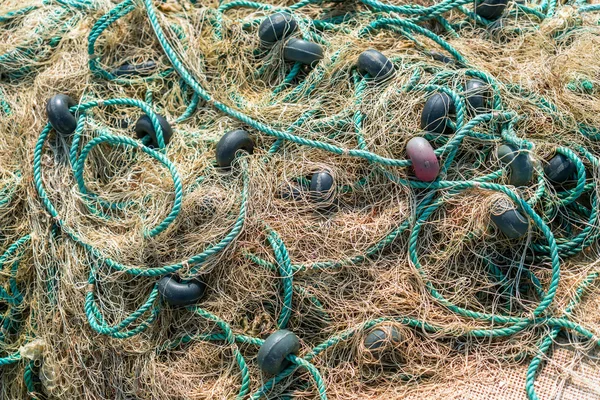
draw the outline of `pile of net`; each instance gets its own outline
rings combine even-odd
[[[581,360],[600,368],[593,353],[600,344],[600,227],[598,216],[600,166],[600,5],[580,0],[439,0],[282,1],[278,2],[177,0],[2,0],[0,8],[0,399],[177,399],[272,398],[329,399],[462,398],[465,383],[497,381],[514,369],[525,368],[518,398],[539,398],[537,379],[558,348],[569,345]],[[600,396],[575,363],[560,372]]]

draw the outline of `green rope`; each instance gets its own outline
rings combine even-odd
[[[2,317],[0,327],[0,349],[4,351],[5,338],[5,334],[9,329],[18,327],[20,321],[15,321],[14,317],[20,313],[20,309],[25,297],[19,291],[17,284],[17,274],[20,263],[18,263],[23,253],[22,247],[31,240],[31,235],[25,235],[10,245],[0,257],[0,271],[3,271],[8,261],[15,257],[17,258],[11,264],[11,268],[9,272],[9,287],[10,293],[0,286],[0,301],[5,301],[9,307],[6,314]],[[19,351],[0,358],[0,366],[8,365],[16,363],[22,359]]]
[[[236,341],[232,331],[228,324],[213,314],[199,307],[190,307],[189,310],[203,317],[216,323],[223,332],[224,334],[224,340],[233,347],[234,354],[242,375],[242,383],[237,398],[242,400],[247,394],[250,387],[250,374],[244,358],[235,343]]]
[[[538,369],[545,354],[549,349],[557,335],[561,331],[560,327],[556,326],[551,329],[551,330],[538,346],[538,353],[532,360],[528,368],[526,378],[526,392],[530,400],[538,400],[539,398],[535,391],[535,379]],[[597,279],[600,274],[596,272],[593,272],[586,277],[579,286],[576,291],[576,295],[574,296],[564,312],[565,318],[567,318],[571,313],[574,307],[578,304],[585,292],[585,289],[593,282]]]
[[[290,318],[292,309],[293,283],[293,272],[291,266],[291,262],[286,248],[283,242],[277,233],[268,228],[268,234],[267,238],[274,251],[275,257],[279,266],[282,279],[283,305],[281,313],[278,320],[278,327],[282,329],[286,328]]]
[[[35,393],[36,392],[34,378],[34,374],[35,362],[31,361],[25,365],[23,378],[27,388],[28,394],[32,399],[39,399]]]
[[[250,398],[257,399],[266,396],[277,384],[301,367],[311,375],[320,398],[327,399],[326,386],[314,360],[323,352],[382,322],[396,322],[423,331],[492,338],[511,336],[526,329],[551,328],[542,340],[527,372],[526,392],[530,399],[538,399],[533,386],[539,365],[560,330],[569,329],[600,345],[600,339],[584,327],[568,320],[568,316],[598,275],[594,271],[582,283],[561,317],[550,316],[561,277],[561,259],[575,255],[599,239],[596,185],[586,174],[586,163],[598,168],[598,160],[584,146],[575,150],[560,146],[555,149],[575,163],[577,177],[575,187],[551,194],[541,168],[536,169],[537,186],[533,194],[524,194],[498,182],[506,175],[503,168],[478,176],[472,170],[461,180],[449,180],[447,176],[466,141],[480,143],[486,151],[477,155],[476,170],[482,167],[493,147],[505,141],[529,152],[535,147],[531,141],[516,136],[515,125],[523,116],[505,108],[500,93],[507,91],[529,100],[556,123],[591,140],[600,140],[600,134],[596,128],[563,119],[557,105],[516,85],[506,85],[482,71],[468,68],[469,63],[460,52],[442,37],[419,25],[422,21],[437,20],[450,37],[458,37],[459,24],[452,24],[442,15],[455,10],[482,27],[491,24],[467,7],[472,0],[444,0],[432,6],[393,5],[374,0],[361,0],[368,11],[353,11],[351,15],[312,20],[298,11],[304,7],[319,5],[321,0],[305,0],[283,7],[242,0],[223,3],[213,12],[211,22],[216,42],[222,40],[227,33],[224,15],[230,9],[242,7],[264,12],[288,11],[297,19],[302,37],[330,47],[322,33],[328,31],[343,32],[363,38],[385,30],[414,42],[420,51],[427,50],[415,35],[427,37],[453,57],[460,69],[444,70],[420,63],[411,65],[413,74],[401,91],[427,94],[444,93],[453,101],[456,113],[452,126],[455,132],[451,137],[427,135],[439,145],[434,153],[442,160],[440,179],[429,183],[406,179],[394,170],[412,166],[410,160],[379,155],[370,150],[362,128],[366,117],[361,111],[371,82],[352,68],[354,106],[334,116],[321,116],[319,102],[287,127],[261,122],[242,112],[248,103],[234,88],[228,94],[240,109],[215,100],[183,63],[171,42],[177,40],[185,47],[186,35],[181,27],[171,24],[167,35],[160,23],[152,0],[124,0],[95,21],[88,38],[89,71],[98,78],[124,85],[146,84],[156,79],[177,79],[186,109],[176,120],[176,124],[191,119],[201,102],[253,129],[275,139],[267,153],[271,157],[288,142],[364,161],[376,167],[374,172],[345,187],[344,193],[366,186],[376,174],[409,189],[422,190],[425,194],[410,217],[396,223],[394,227],[363,252],[341,260],[319,260],[305,264],[293,264],[284,242],[276,232],[267,227],[266,237],[274,253],[276,264],[243,250],[244,256],[261,266],[278,272],[281,277],[282,308],[277,321],[278,328],[283,329],[290,323],[294,291],[306,297],[327,323],[330,319],[323,304],[304,287],[293,282],[295,272],[334,268],[361,263],[373,258],[403,235],[407,235],[409,259],[418,271],[431,297],[452,313],[482,323],[453,330],[408,317],[381,317],[350,328],[327,339],[302,356],[289,355],[290,366],[263,384]],[[468,190],[489,191],[505,195],[534,223],[534,231],[539,237],[528,246],[551,264],[551,279],[546,289],[532,270],[522,267],[540,300],[535,309],[525,316],[483,313],[460,307],[445,298],[429,278],[420,260],[420,232],[431,216],[451,198]],[[69,152],[70,166],[83,202],[93,215],[104,216],[103,209],[119,210],[136,204],[109,202],[86,187],[84,168],[90,153],[100,145],[138,149],[168,169],[173,183],[173,202],[168,215],[154,226],[141,232],[145,238],[156,237],[167,230],[179,216],[184,195],[190,193],[205,181],[205,171],[184,191],[182,180],[173,162],[168,158],[162,129],[152,105],[159,96],[148,88],[144,101],[124,98],[91,100],[71,108],[78,121]],[[241,171],[239,211],[229,232],[220,240],[189,259],[175,264],[152,268],[125,265],[105,256],[96,248],[82,239],[68,222],[62,219],[46,191],[43,180],[42,159],[46,142],[53,131],[49,124],[42,129],[34,150],[33,179],[38,196],[56,227],[84,249],[91,258],[84,308],[88,322],[96,333],[119,339],[131,337],[148,329],[160,315],[161,307],[156,283],[138,308],[113,326],[108,323],[98,304],[96,287],[99,274],[121,271],[136,277],[158,277],[190,267],[190,277],[201,273],[207,260],[223,251],[237,238],[245,222],[249,198],[249,161],[242,156],[235,167]],[[101,54],[96,47],[101,34],[142,5],[145,10],[153,31],[171,66],[148,77],[129,79],[118,78],[100,64]],[[8,69],[13,77],[25,76],[52,52],[86,14],[97,7],[95,1],[47,0],[42,7],[54,7],[43,25],[35,28],[36,38],[0,56],[0,68]],[[149,116],[156,133],[158,149],[148,147],[148,140],[139,141],[100,129],[84,144],[84,130],[94,123],[92,109],[105,107],[136,107]],[[293,88],[293,82],[300,79],[301,64],[295,63],[272,89],[271,104],[308,100],[345,52],[354,46],[354,37],[330,54]],[[221,331],[187,335],[160,348],[159,352],[194,340],[224,341],[231,347],[242,376],[238,398],[245,398],[250,392],[251,385],[249,369],[237,343],[260,346],[264,340],[235,333],[228,323],[201,307],[188,307],[190,311],[215,323]],[[490,85],[493,96],[491,111],[471,118],[467,114],[462,80],[464,76],[481,79]],[[327,140],[311,139],[293,133],[309,123],[313,132],[323,128],[352,129],[357,148],[338,147]],[[509,14],[512,18],[524,13],[543,21],[555,13],[557,1],[542,1],[535,9],[517,4]],[[0,286],[0,297],[12,310],[24,302],[16,281],[17,262],[13,262],[7,290]],[[573,219],[564,230],[553,232],[549,225],[553,215],[566,210]],[[508,278],[495,264],[488,262],[490,275],[502,286],[503,293],[510,297]],[[0,16],[0,24],[10,24],[40,7],[22,8]],[[589,95],[595,90],[591,82],[585,79],[567,84],[568,90]],[[31,238],[27,235],[9,247],[0,260],[0,266]],[[24,380],[29,392],[34,393],[33,364],[25,363]],[[0,92],[0,112],[10,116],[12,109],[4,94]],[[0,359],[0,366],[19,362],[21,354],[15,353]],[[239,22],[244,30],[255,29],[263,17]],[[591,195],[591,211],[575,202],[585,194]],[[579,5],[580,13],[600,10],[596,5]],[[391,59],[396,68],[406,68],[406,60],[399,57]],[[365,18],[365,26],[356,27],[351,25],[353,16]],[[258,78],[268,69],[267,64],[255,71]],[[424,84],[424,74],[433,76]],[[22,63],[16,67],[9,66],[17,60]],[[12,323],[10,318],[3,318],[3,323]]]
[[[193,265],[195,273],[208,258],[224,250],[237,236],[241,230],[245,219],[246,207],[248,196],[248,177],[245,167],[242,168],[244,185],[239,214],[234,225],[228,234],[216,244],[209,247],[201,253],[194,256],[183,262],[152,269],[123,265],[103,255],[91,245],[85,242],[62,220],[47,194],[43,184],[41,160],[44,145],[52,129],[51,125],[48,124],[41,133],[36,145],[33,164],[34,174],[34,183],[41,201],[58,226],[73,240],[108,266],[116,270],[123,271],[134,276],[159,276],[178,271],[186,265]],[[131,138],[115,136],[113,137],[99,137],[104,141],[114,144],[125,144],[137,147],[156,158],[161,160],[160,153],[144,146],[136,145]],[[134,104],[131,100],[125,99],[107,100],[103,105]],[[157,138],[161,136],[160,126],[154,114],[148,109],[150,118],[154,119],[153,123],[157,133]],[[98,105],[97,101],[74,107],[75,108],[86,109]],[[182,185],[173,175],[177,193],[182,193],[178,187]],[[179,210],[174,205],[172,209],[171,216]],[[166,158],[161,161],[166,165],[172,165]],[[165,220],[163,224],[169,225],[170,221]],[[81,167],[82,156],[83,152],[78,163]],[[165,228],[160,226],[156,228],[160,231]],[[168,168],[174,171],[174,166]],[[244,166],[244,160],[240,163]]]

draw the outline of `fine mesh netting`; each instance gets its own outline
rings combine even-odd
[[[455,0],[406,2],[395,0],[269,2],[180,0],[0,0],[0,399],[290,399],[600,399],[597,347],[600,343],[598,190],[600,182],[600,4],[590,1],[549,1]],[[257,355],[272,334],[286,328],[299,340],[298,351],[284,350],[280,371],[269,375]],[[417,168],[423,164],[406,147],[417,136],[430,144],[428,168],[437,164],[434,180],[424,179]],[[274,13],[287,12],[286,37],[267,44],[259,35],[261,24],[275,21]],[[358,58],[372,48],[391,70],[383,76],[367,71]],[[178,302],[204,288],[203,294],[177,307]],[[435,114],[439,132],[422,119]],[[294,54],[290,42],[311,50]]]

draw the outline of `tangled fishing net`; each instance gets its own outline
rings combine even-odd
[[[579,398],[600,398],[598,387],[580,367],[586,362],[597,376],[596,346],[600,345],[598,188],[600,183],[600,5],[593,1],[500,1],[444,0],[438,3],[367,0],[281,2],[166,0],[1,0],[0,13],[0,399],[149,399],[292,398],[313,399],[468,398],[467,383],[501,382],[512,371],[523,371],[516,398],[542,398],[537,380],[542,370],[556,365],[552,353],[567,346],[579,360],[560,368],[561,374],[585,387]],[[280,368],[272,375],[256,355],[274,342],[264,340],[284,329],[296,336],[300,345],[283,349]],[[420,179],[417,159],[405,149],[415,136],[428,140],[440,165],[435,180]],[[298,25],[270,44],[259,38],[259,26],[280,11]],[[434,95],[445,100],[444,132],[422,128],[423,109]],[[356,66],[360,55],[368,50],[393,67],[383,78]],[[75,100],[64,106],[62,117],[74,124],[66,135],[45,105],[59,93]],[[474,80],[486,90],[485,109],[473,109],[468,84]],[[215,155],[225,133],[233,132],[227,161],[216,163]],[[205,290],[179,308],[167,286],[183,297]],[[557,164],[566,168],[565,179],[550,178]],[[499,384],[493,398],[512,398]],[[290,43],[313,50],[299,55]],[[479,12],[482,3],[501,8]]]

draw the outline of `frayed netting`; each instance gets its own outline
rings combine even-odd
[[[525,364],[528,370],[521,396],[538,399],[534,382],[542,365],[551,361],[553,344],[565,336],[583,358],[600,344],[598,211],[600,115],[600,30],[597,5],[581,2],[510,2],[500,18],[490,21],[474,13],[472,1],[450,0],[439,2],[317,1],[270,3],[177,0],[6,0],[0,3],[0,334],[0,398],[97,399],[320,398],[453,398],[465,382],[477,382]],[[286,61],[286,40],[265,47],[256,31],[266,17],[283,9],[300,25],[292,35],[320,45],[324,56],[312,66]],[[264,340],[281,328],[296,334],[301,348],[275,377],[260,371],[256,355]],[[172,273],[186,281],[196,277],[207,285],[201,301],[183,308],[168,305],[156,283]],[[424,137],[435,147],[441,170],[435,182],[419,182],[407,157],[407,142],[416,136]],[[420,122],[425,102],[436,93],[445,93],[454,105],[451,134],[424,132]],[[48,124],[46,102],[59,92],[75,99],[76,131],[66,136]],[[230,168],[217,167],[214,151],[224,133],[239,129],[250,132],[254,152],[240,152]],[[379,81],[356,69],[360,54],[375,48],[394,64],[394,73]],[[528,185],[513,186],[514,164],[507,166],[497,149],[505,143],[517,148],[534,170]],[[468,101],[467,80],[480,79],[491,91],[487,112],[475,112]],[[545,168],[557,153],[569,159],[574,169],[566,183],[551,181]],[[518,238],[507,236],[497,221],[511,211],[529,223],[525,233]],[[159,145],[136,137],[135,124],[142,115],[149,115]],[[366,344],[366,336],[378,329],[391,335],[377,352]],[[317,172],[326,173],[335,184],[323,194],[311,190]],[[117,74],[122,65],[149,67],[139,76]],[[167,144],[164,129],[155,115],[164,116],[174,131]]]

